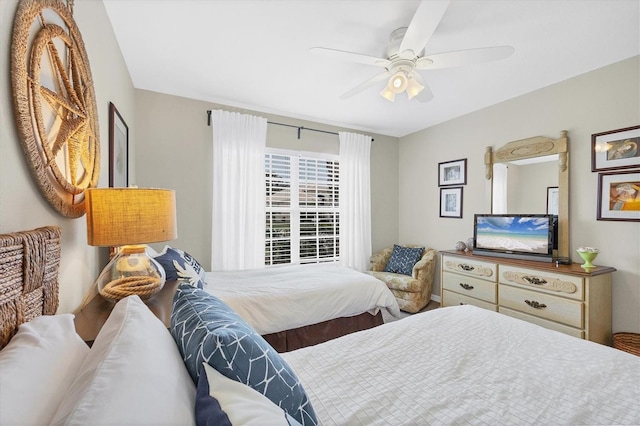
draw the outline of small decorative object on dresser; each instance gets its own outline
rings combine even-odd
[[[475,238],[471,237],[467,239],[466,244],[466,250],[468,251],[472,251],[474,246],[474,239]]]
[[[463,251],[467,249],[467,245],[462,241],[458,241],[457,243],[456,241],[455,247],[456,251]]]
[[[599,251],[597,248],[589,247],[579,247],[577,250],[578,254],[582,257],[582,259],[586,262],[580,266],[586,269],[595,267],[592,263],[598,255]]]

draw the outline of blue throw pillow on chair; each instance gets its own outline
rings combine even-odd
[[[424,251],[424,247],[407,247],[396,245],[394,245],[392,253],[388,262],[383,272],[388,272],[402,274],[410,276],[412,275],[412,270],[415,264],[419,261],[422,256]]]

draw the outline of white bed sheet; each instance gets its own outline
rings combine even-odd
[[[368,312],[375,316],[381,309],[386,309],[392,316],[399,317],[400,311],[396,299],[384,283],[371,276],[334,263],[322,263],[303,265],[286,265],[261,269],[238,271],[207,272],[205,278],[207,285],[203,289],[224,301],[261,335],[273,333],[314,324],[336,318],[353,316]]]
[[[480,424],[501,425],[532,424],[590,424],[640,424],[640,358],[615,349],[555,332],[506,316],[471,306],[458,306],[433,310],[314,346],[282,354],[300,379],[323,425],[392,425]]]

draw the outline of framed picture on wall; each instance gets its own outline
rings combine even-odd
[[[640,168],[640,125],[594,134],[592,136],[592,172],[598,171],[633,168]]]
[[[128,141],[129,137],[128,128],[124,120],[113,103],[110,102],[109,107],[109,187],[128,187]]]
[[[443,186],[466,185],[466,169],[467,159],[461,159],[452,161],[439,163],[438,175],[439,181],[439,186]]]
[[[440,217],[458,218],[462,218],[463,187],[456,187],[454,188],[440,188]]]
[[[640,221],[640,171],[621,171],[617,172],[599,173],[598,192],[598,205],[597,220],[626,221]]]

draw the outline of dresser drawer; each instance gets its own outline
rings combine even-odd
[[[561,274],[548,271],[535,270],[506,265],[500,265],[499,270],[499,282],[523,288],[534,289],[546,293],[566,297],[577,300],[583,301],[584,293],[583,279],[580,277]]]
[[[583,330],[568,326],[541,318],[536,316],[530,315],[517,311],[502,307],[498,307],[498,312],[515,318],[541,326],[553,330],[575,337],[585,339],[585,334]]]
[[[453,292],[447,290],[443,290],[442,301],[442,307],[450,306],[463,305],[467,304],[476,306],[485,309],[493,311],[497,311],[497,305],[493,304],[477,299],[461,294]]]
[[[448,256],[443,256],[442,270],[452,272],[458,273],[490,281],[497,282],[497,265],[493,263],[478,261],[470,259]]]
[[[445,271],[442,278],[443,288],[444,289],[459,293],[495,304],[497,301],[496,289],[497,291],[497,283],[486,281],[476,278],[455,273]]]
[[[574,327],[583,329],[583,304],[580,302],[536,291],[513,287],[509,285],[499,284],[499,305],[542,318],[562,323]]]

